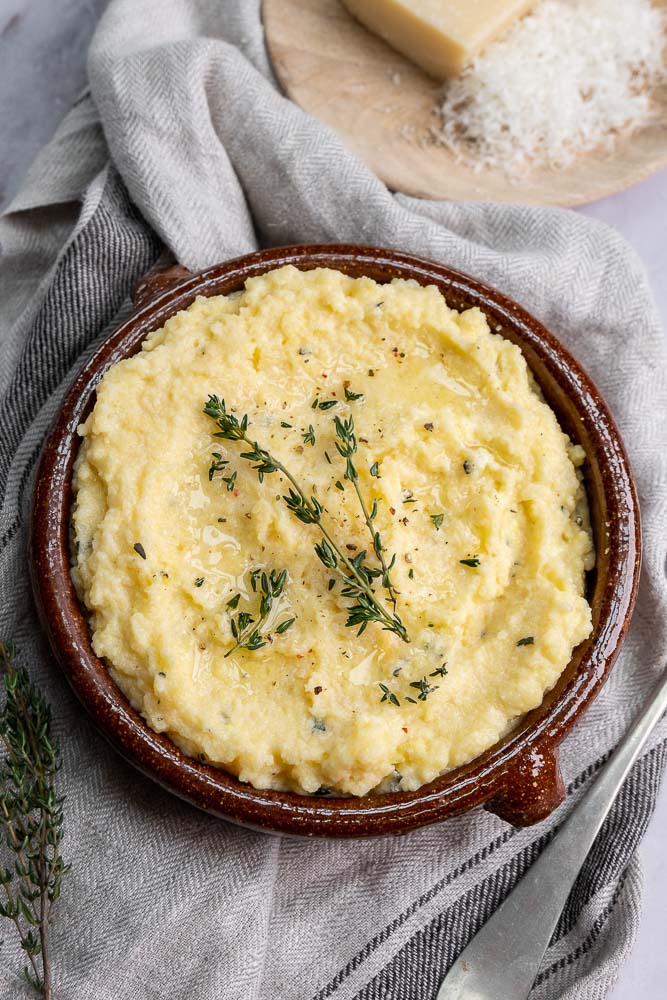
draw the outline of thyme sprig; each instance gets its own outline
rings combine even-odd
[[[225,659],[241,648],[253,651],[261,648],[270,641],[270,633],[265,628],[275,601],[282,595],[287,579],[287,570],[276,572],[273,568],[267,576],[266,572],[254,571],[251,578],[252,589],[256,592],[258,580],[260,589],[259,620],[256,620],[248,611],[242,611],[236,616],[231,618],[231,629],[236,643],[225,655]],[[295,617],[282,621],[275,629],[276,634],[283,634],[293,625]],[[240,599],[240,593],[227,602],[228,609],[236,610]]]
[[[390,572],[396,561],[395,553],[387,565],[384,555],[384,549],[380,533],[374,525],[378,510],[377,500],[373,501],[370,513],[367,507],[359,486],[357,470],[352,457],[357,453],[358,447],[354,427],[354,418],[350,415],[345,421],[338,416],[334,418],[335,431],[338,439],[335,443],[339,454],[346,459],[346,477],[353,485],[371,538],[374,552],[382,568],[382,586],[387,591],[395,614],[397,605],[397,594],[390,578]],[[376,461],[371,467],[371,475],[378,478],[378,465]]]
[[[49,953],[48,929],[53,905],[60,896],[62,878],[69,869],[60,855],[63,820],[63,800],[55,791],[55,776],[61,765],[60,751],[50,734],[51,711],[39,689],[33,685],[24,669],[15,666],[15,649],[13,643],[0,643],[0,663],[2,667],[5,702],[0,711],[0,738],[6,754],[0,768],[0,825],[6,846],[15,857],[12,868],[0,867],[1,893],[0,914],[13,922],[19,935],[21,946],[29,961],[24,970],[25,980],[47,1000],[52,997],[52,978]]]
[[[315,547],[315,552],[324,566],[338,574],[346,584],[341,593],[355,602],[348,607],[347,626],[359,626],[358,634],[362,633],[370,622],[377,622],[406,642],[411,641],[397,612],[390,613],[378,599],[373,589],[373,581],[384,571],[367,566],[365,550],[351,559],[335,541],[323,520],[323,507],[314,495],[309,497],[296,479],[276,457],[249,437],[247,432],[249,423],[247,414],[240,419],[227,411],[224,399],[210,395],[203,411],[215,421],[218,429],[214,436],[227,440],[245,443],[251,449],[239,455],[251,463],[261,483],[267,475],[280,472],[290,484],[287,494],[282,498],[288,508],[298,520],[307,525],[315,525],[324,537]]]

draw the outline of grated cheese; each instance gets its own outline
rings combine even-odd
[[[474,61],[466,72],[446,85],[444,99],[437,109],[441,122],[434,132],[434,138],[479,172],[485,168],[501,168],[518,178],[533,166],[566,167],[579,155],[602,145],[611,151],[618,133],[629,133],[649,123],[654,115],[650,90],[666,76],[663,57],[665,17],[649,0],[543,0],[540,5]]]

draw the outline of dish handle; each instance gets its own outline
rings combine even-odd
[[[177,264],[151,270],[136,282],[131,291],[132,301],[136,309],[140,309],[148,304],[173,287],[182,283],[192,276],[193,272],[182,265]]]
[[[516,827],[529,826],[544,820],[565,800],[566,791],[559,763],[558,748],[553,749],[528,749],[521,754],[508,771],[501,791],[485,804],[486,809]]]

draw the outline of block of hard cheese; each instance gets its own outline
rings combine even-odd
[[[483,48],[535,5],[536,0],[343,0],[344,4],[353,15],[368,28],[433,76],[441,79],[458,75]]]

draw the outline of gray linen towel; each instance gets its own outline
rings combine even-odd
[[[572,212],[500,205],[433,203],[392,195],[332,134],[278,94],[266,61],[257,0],[113,0],[99,27],[89,58],[90,89],[34,164],[23,190],[2,221],[0,386],[0,635],[14,635],[33,674],[51,698],[64,747],[63,785],[67,794],[65,851],[73,864],[52,935],[59,1000],[320,1000],[336,998],[419,1000],[431,999],[446,968],[543,847],[555,827],[581,794],[643,701],[665,658],[665,540],[667,533],[666,379],[662,336],[640,263],[615,232]],[[562,748],[569,798],[555,818],[531,830],[514,830],[483,810],[401,838],[360,842],[298,842],[236,829],[187,807],[132,771],[107,747],[74,701],[39,635],[28,591],[24,537],[35,464],[43,435],[80,360],[126,311],[129,288],[166,250],[190,268],[200,268],[263,245],[334,239],[399,247],[451,264],[507,291],[545,322],[596,377],[620,424],[636,471],[643,510],[646,555],[639,604],[626,648],[603,694]],[[665,725],[634,769],[575,887],[547,953],[532,996],[537,1000],[604,998],[633,942],[639,916],[641,875],[636,849],[654,807],[665,749]],[[20,956],[8,931],[0,955],[1,996],[21,998]]]

